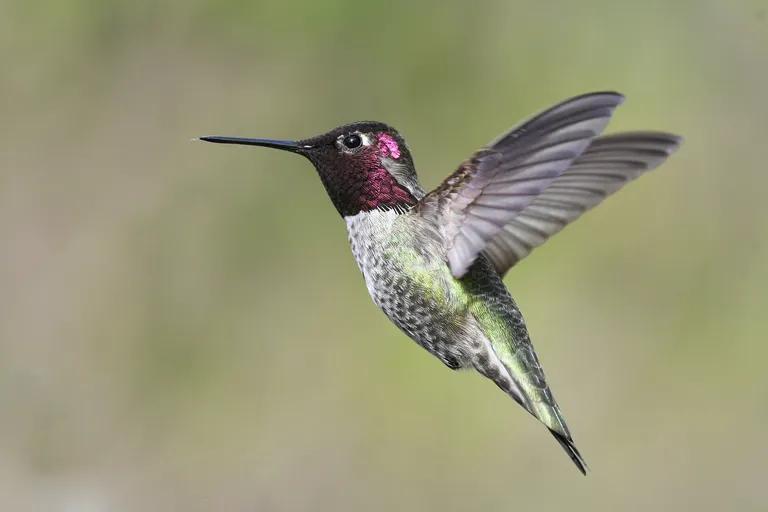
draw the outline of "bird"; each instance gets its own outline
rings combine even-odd
[[[377,121],[353,122],[304,140],[286,140],[215,136],[199,137],[205,142],[259,146],[291,152],[307,158],[314,166],[329,197],[346,225],[351,250],[373,301],[397,327],[452,370],[473,369],[489,379],[547,428],[583,475],[588,469],[546,380],[521,312],[502,280],[508,270],[559,231],[629,182],[661,164],[681,145],[682,137],[661,131],[635,131],[601,135],[617,107],[623,103],[624,95],[608,91],[579,95],[556,104],[512,128],[472,154],[435,189],[427,193],[419,181],[410,151],[403,137],[392,127]]]

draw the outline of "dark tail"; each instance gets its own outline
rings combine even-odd
[[[586,463],[580,453],[574,445],[572,440],[553,430],[549,430],[560,444],[583,475],[586,475],[588,467],[587,467]]]

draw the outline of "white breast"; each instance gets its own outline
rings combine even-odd
[[[379,259],[386,245],[391,242],[394,222],[398,217],[398,213],[391,210],[384,211],[378,210],[374,210],[366,212],[361,212],[353,216],[344,217],[347,226],[348,236],[353,254],[362,272],[366,274],[366,270],[380,264]]]

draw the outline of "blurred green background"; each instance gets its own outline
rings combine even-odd
[[[768,177],[764,155],[768,126],[768,8],[763,1],[415,2],[3,0],[0,4],[0,433],[0,509],[57,511],[212,510],[260,511],[661,510],[768,510],[768,409],[766,287],[768,280]],[[583,479],[544,429],[491,384],[475,374],[450,372],[392,326],[372,304],[348,248],[344,226],[306,160],[278,152],[192,143],[191,137],[208,134],[301,138],[356,119],[391,122],[407,137],[425,186],[434,187],[467,155],[525,116],[572,95],[605,88],[621,91],[629,98],[608,130],[659,128],[686,136],[684,147],[665,166],[625,189],[527,258],[505,279],[524,312],[549,380],[593,473]]]

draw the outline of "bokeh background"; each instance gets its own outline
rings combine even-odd
[[[768,510],[768,415],[767,340],[768,229],[766,147],[768,132],[768,9],[763,1],[419,2],[2,0],[0,12],[0,509],[10,511],[231,510],[235,511],[684,510]],[[452,373],[397,331],[371,303],[347,245],[344,226],[306,160],[274,151],[191,143],[191,137],[208,134],[301,138],[356,119],[379,119],[397,126],[408,139],[425,186],[433,187],[472,151],[524,117],[574,94],[613,88],[628,95],[609,130],[655,128],[683,134],[687,143],[665,166],[628,187],[536,251],[505,279],[525,312],[541,360],[592,473],[584,479],[544,429],[487,381],[471,373]]]

